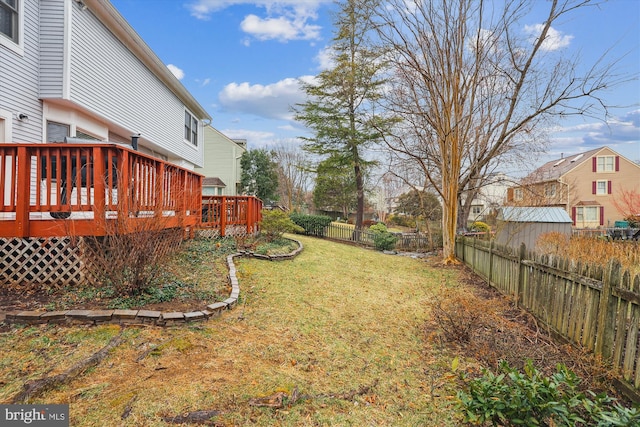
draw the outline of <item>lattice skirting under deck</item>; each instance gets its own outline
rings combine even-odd
[[[82,243],[81,238],[26,238],[0,239],[0,285],[32,285],[36,284],[61,286],[78,285],[85,280],[84,268],[81,256],[82,252],[81,247]]]

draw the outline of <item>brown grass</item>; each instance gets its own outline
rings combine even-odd
[[[597,265],[604,266],[612,259],[617,259],[621,264],[624,269],[628,269],[632,273],[640,273],[640,241],[609,241],[599,238],[584,236],[573,236],[569,238],[564,234],[553,232],[540,235],[536,247],[536,251],[540,253],[558,256]]]
[[[215,321],[167,329],[131,327],[125,331],[125,342],[100,364],[70,383],[44,394],[31,403],[70,403],[72,426],[158,426],[167,425],[162,418],[200,410],[220,410],[216,425],[308,426],[359,425],[457,425],[458,414],[452,407],[453,381],[445,377],[450,363],[426,346],[423,327],[428,315],[426,308],[445,286],[455,283],[455,270],[435,270],[419,260],[390,256],[368,250],[300,237],[307,248],[295,260],[278,263],[247,259],[239,261],[241,304]],[[11,399],[26,380],[60,372],[104,346],[119,330],[113,326],[64,328],[41,326],[14,328],[0,335],[0,345],[7,350],[0,357],[1,382],[0,401]],[[284,396],[281,406],[263,406],[250,403],[273,400],[273,396]]]

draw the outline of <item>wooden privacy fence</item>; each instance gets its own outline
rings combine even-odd
[[[556,333],[573,343],[580,345],[611,362],[612,366],[619,371],[624,385],[638,397],[640,390],[640,275],[631,276],[630,271],[623,271],[617,261],[612,260],[605,268],[558,258],[537,255],[522,246],[516,255],[507,249],[494,243],[460,236],[456,241],[456,255],[493,286],[503,293],[514,297],[519,305],[529,311]]]

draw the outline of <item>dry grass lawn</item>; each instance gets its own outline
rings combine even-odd
[[[276,263],[244,258],[237,262],[242,297],[237,307],[208,322],[169,328],[129,327],[122,331],[116,326],[82,327],[32,326],[14,327],[0,334],[0,401],[9,402],[26,381],[57,374],[105,346],[110,339],[122,332],[124,340],[97,367],[91,368],[72,381],[32,399],[30,403],[70,403],[71,426],[171,426],[165,419],[194,411],[213,410],[220,412],[210,420],[212,425],[305,426],[458,426],[460,418],[452,404],[455,384],[449,372],[450,360],[427,340],[424,325],[429,315],[428,308],[443,290],[457,287],[457,269],[434,269],[423,261],[299,236],[306,248],[295,260]]]

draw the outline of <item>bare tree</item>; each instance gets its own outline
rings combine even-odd
[[[401,117],[403,121],[385,141],[401,158],[413,162],[439,194],[443,202],[443,239],[445,263],[456,262],[454,250],[460,195],[481,185],[483,176],[508,156],[538,148],[537,133],[555,118],[573,114],[597,115],[604,104],[598,96],[601,90],[621,81],[612,74],[613,68],[600,61],[579,75],[578,58],[565,58],[554,44],[554,24],[571,13],[594,3],[588,0],[552,0],[543,4],[530,0],[509,0],[502,2],[475,0],[445,0],[421,1],[389,0],[374,12],[378,39],[390,52],[388,59],[392,65],[392,82],[385,100],[390,114]],[[523,19],[535,7],[548,8],[543,23],[535,27],[535,35],[528,37],[522,35]]]
[[[298,209],[305,204],[305,196],[308,192],[312,179],[312,168],[308,153],[292,143],[279,142],[272,150],[272,155],[274,160],[277,164],[278,180],[279,184],[278,189],[280,203],[289,210],[293,210]]]

